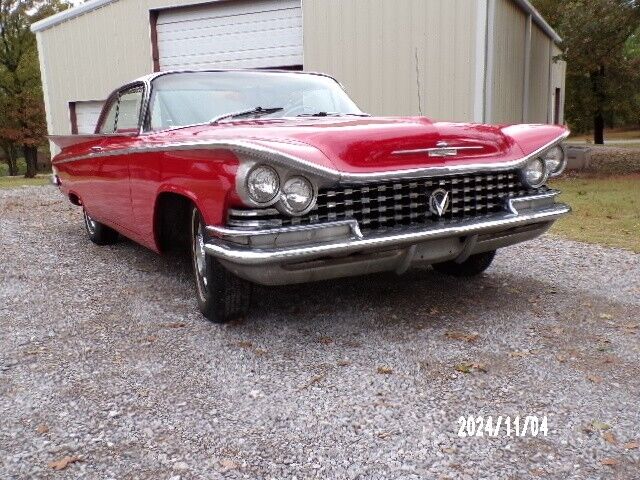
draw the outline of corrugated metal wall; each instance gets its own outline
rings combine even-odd
[[[305,69],[327,72],[339,79],[362,109],[373,114],[393,115],[422,114],[444,120],[471,121],[473,117],[475,70],[476,0],[303,0]]]
[[[490,112],[489,118],[492,123],[521,123],[523,115],[523,106],[524,90],[526,31],[527,15],[510,0],[496,0],[495,11],[493,45],[493,78],[489,79],[487,88],[491,90],[488,97],[491,104],[488,108]]]
[[[550,75],[550,49],[552,43],[548,36],[544,34],[541,29],[534,25],[532,29],[531,42],[530,72],[528,80],[529,84],[528,115],[527,122],[534,123],[545,123],[550,120],[549,115]]]

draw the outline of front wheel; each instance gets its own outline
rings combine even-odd
[[[117,242],[119,237],[118,232],[97,221],[90,216],[83,207],[83,215],[85,227],[90,240],[97,245],[109,245]]]
[[[435,270],[441,273],[458,277],[474,277],[484,272],[491,264],[495,256],[496,252],[495,250],[491,251],[472,255],[465,261],[461,263],[456,263],[455,261],[451,261],[435,264],[432,265]]]
[[[202,313],[206,318],[215,323],[224,323],[245,316],[250,305],[251,289],[251,284],[228,271],[213,257],[206,254],[205,245],[207,236],[205,226],[200,213],[197,209],[193,207],[191,224],[192,250],[192,259],[198,304]]]

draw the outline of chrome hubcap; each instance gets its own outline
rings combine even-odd
[[[198,221],[197,227],[193,229],[195,230],[193,238],[193,249],[194,265],[196,272],[198,284],[206,290],[208,282],[207,277],[207,270],[205,246],[204,230],[201,222],[196,218],[194,218],[194,228],[195,226],[195,222]]]

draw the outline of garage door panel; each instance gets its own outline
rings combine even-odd
[[[289,49],[280,49],[278,55],[268,55],[262,50],[241,52],[243,53],[233,52],[221,53],[215,56],[214,60],[216,68],[267,68],[276,66],[301,65],[303,60],[302,56],[298,52],[297,46]],[[213,60],[208,56],[193,56],[191,57],[176,57],[173,59],[168,59],[164,65],[166,69],[197,69],[195,70],[210,68]]]
[[[104,102],[98,101],[82,101],[80,102],[75,102],[75,112],[77,128],[79,134],[93,134],[99,118]]]
[[[236,0],[232,1],[220,1],[209,5],[203,6],[184,7],[162,11],[158,19],[158,25],[187,22],[195,20],[238,16],[256,13],[292,9],[301,9],[301,5],[300,0]]]
[[[302,19],[302,13],[300,9],[287,9],[283,10],[250,14],[241,16],[225,17],[205,18],[184,22],[163,24],[157,23],[157,30],[160,35],[171,34],[172,39],[201,37],[219,33],[227,33],[242,30],[248,31],[255,30],[268,30],[276,26],[283,28],[300,27]]]
[[[261,50],[267,52],[274,49],[270,47],[264,48],[255,48],[260,47],[264,33],[260,32],[254,32],[250,33],[245,33],[221,36],[213,44],[203,43],[193,43],[188,40],[182,40],[173,42],[169,42],[164,45],[163,58],[168,59],[175,57],[183,57],[187,59],[192,56],[210,55],[213,62],[218,54],[236,52],[240,55],[244,52]],[[297,48],[297,31],[275,31],[269,33],[272,41],[278,43],[279,49],[288,48]]]
[[[197,7],[165,10],[160,12],[157,25],[158,50],[161,70],[186,68],[193,69],[220,68],[259,68],[294,65],[301,65],[303,60],[302,37],[302,13],[300,0],[265,0],[258,2],[246,2],[240,1],[215,3]]]

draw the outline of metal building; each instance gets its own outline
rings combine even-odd
[[[565,63],[557,61],[559,37],[527,0],[92,0],[32,25],[37,38],[49,132],[55,134],[92,132],[104,99],[116,86],[153,71],[176,69],[233,68],[283,68],[325,72],[337,77],[364,112],[386,115],[423,115],[440,120],[503,123],[563,123]]]

